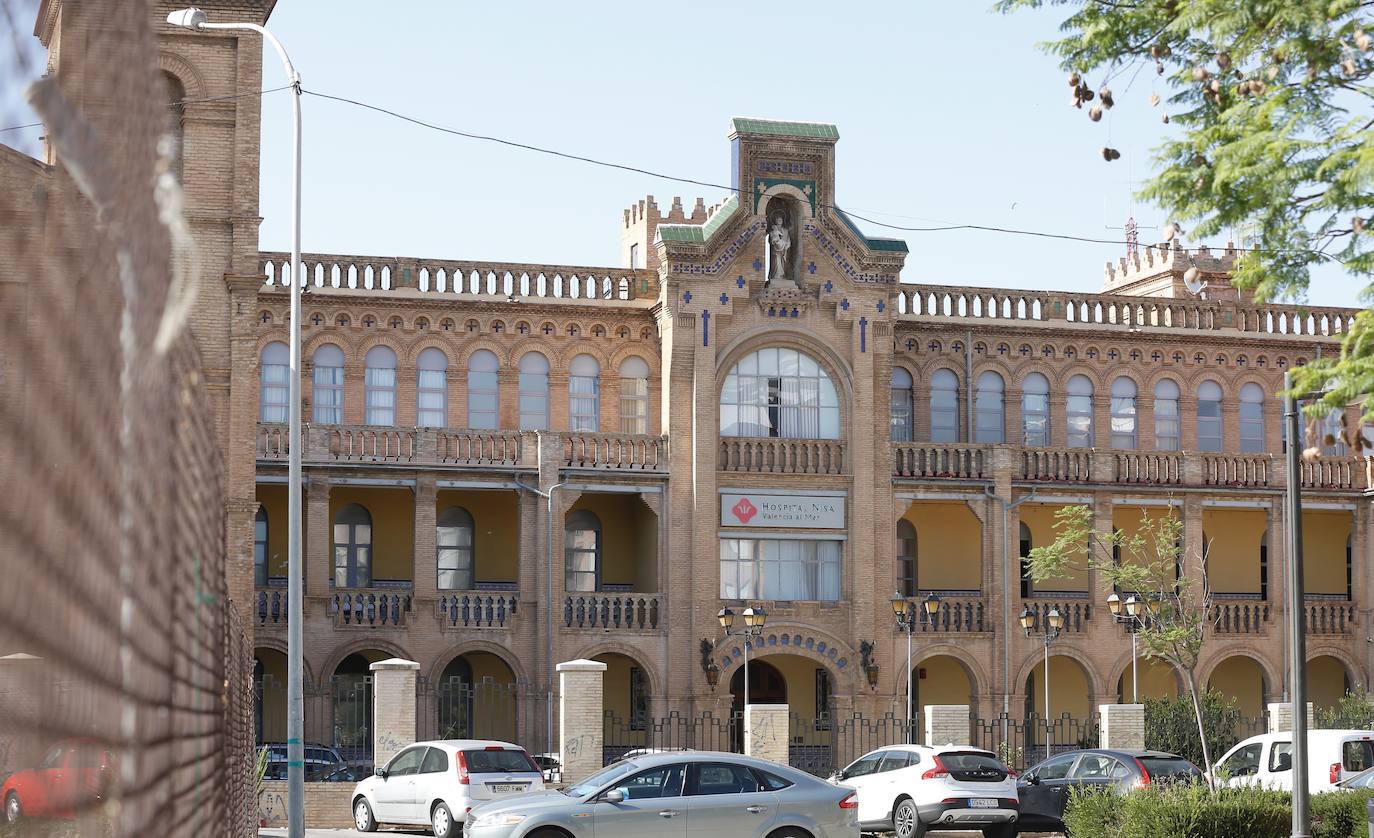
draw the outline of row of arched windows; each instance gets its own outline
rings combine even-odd
[[[973,441],[979,443],[1006,443],[1005,390],[1003,377],[994,371],[985,371],[976,378],[973,402]],[[960,442],[961,408],[958,377],[952,370],[938,369],[932,374],[929,384],[929,414],[930,442]],[[1049,380],[1043,374],[1032,372],[1021,381],[1021,444],[1030,447],[1049,447],[1052,423]],[[1066,384],[1063,419],[1068,448],[1094,447],[1096,436],[1093,381],[1082,374],[1071,377]],[[1141,420],[1136,382],[1124,375],[1112,381],[1109,405],[1110,447],[1120,449],[1139,448]],[[1171,379],[1161,379],[1153,389],[1153,413],[1155,448],[1159,450],[1180,450],[1182,444],[1179,384]],[[1222,387],[1213,380],[1203,381],[1196,390],[1196,450],[1204,452],[1223,451]],[[1242,453],[1262,453],[1266,450],[1264,426],[1265,394],[1261,385],[1246,382],[1239,391],[1239,440]],[[914,379],[905,368],[893,367],[891,390],[891,434],[894,441],[912,441]]]
[[[391,348],[379,344],[368,351],[365,357],[363,404],[364,424],[381,426],[397,424],[397,356]],[[500,362],[495,353],[481,348],[469,356],[466,377],[467,429],[495,429],[499,427]],[[335,344],[322,344],[312,355],[312,420],[317,424],[343,424],[345,402],[345,355]],[[449,408],[449,359],[441,349],[430,347],[420,352],[416,360],[416,424],[420,427],[446,427]],[[529,351],[518,360],[518,418],[520,430],[545,430],[550,428],[549,361],[540,351]],[[600,431],[600,365],[594,357],[584,354],[574,357],[569,367],[569,429],[573,431]],[[289,417],[289,349],[284,342],[272,342],[263,347],[260,360],[260,422],[285,423]],[[620,432],[642,434],[649,430],[649,364],[639,356],[629,356],[620,363]]]

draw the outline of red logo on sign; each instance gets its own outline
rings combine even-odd
[[[758,510],[747,498],[743,498],[736,504],[732,507],[731,511],[741,523],[746,524],[757,514]]]

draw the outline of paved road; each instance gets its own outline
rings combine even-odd
[[[423,830],[391,830],[383,828],[376,833],[362,833],[354,830],[336,829],[306,829],[306,838],[369,838],[380,835],[391,835],[402,836],[431,834]],[[932,831],[926,834],[932,838],[969,838],[979,833],[973,832]],[[288,832],[284,829],[264,829],[259,832],[260,838],[285,838]],[[1024,838],[1032,838],[1033,834],[1027,833]]]

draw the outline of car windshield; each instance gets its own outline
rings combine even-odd
[[[1151,757],[1147,756],[1138,758],[1151,779],[1178,778],[1185,778],[1201,776],[1200,770],[1183,757]]]
[[[485,749],[481,750],[467,750],[463,752],[468,771],[472,773],[497,773],[530,772],[539,770],[523,750],[499,749]]]
[[[609,766],[579,783],[566,789],[564,793],[573,798],[585,797],[590,794],[635,770],[639,767],[635,762],[623,760]]]

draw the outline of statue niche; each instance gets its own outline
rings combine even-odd
[[[797,287],[800,239],[797,227],[798,216],[794,199],[786,196],[774,196],[768,202],[766,208],[767,230],[766,243],[768,260],[768,270],[765,289],[777,283],[785,287]]]

